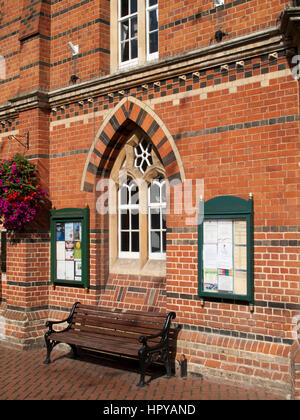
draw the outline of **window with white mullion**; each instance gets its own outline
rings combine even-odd
[[[148,190],[148,227],[149,249],[149,259],[165,259],[166,253],[166,185],[165,180],[158,179],[154,179],[151,183]]]
[[[119,258],[139,258],[139,193],[137,185],[133,181],[129,180],[122,184],[119,190],[119,221],[118,219],[119,227],[118,231],[119,237]]]
[[[119,57],[120,65],[125,64],[131,63],[135,63],[138,58],[138,15],[137,0],[119,0]]]
[[[146,0],[147,2],[146,18],[147,26],[147,58],[151,60],[152,59],[158,58],[158,34],[159,30],[158,25],[158,0]]]

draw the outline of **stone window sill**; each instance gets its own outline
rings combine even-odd
[[[145,276],[164,277],[166,276],[166,264],[165,260],[148,260],[144,266],[140,268],[139,260],[129,259],[117,259],[113,264],[110,269],[110,273],[117,274],[128,274]]]

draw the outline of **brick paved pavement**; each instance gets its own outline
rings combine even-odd
[[[275,394],[271,390],[256,388],[234,386],[190,375],[186,378],[175,377],[168,379],[162,375],[162,370],[153,371],[153,378],[149,377],[149,385],[143,388],[138,388],[136,384],[139,378],[138,372],[129,371],[139,366],[134,362],[106,362],[85,352],[81,355],[80,359],[75,360],[69,357],[68,350],[54,349],[52,353],[53,364],[43,365],[46,349],[19,351],[0,346],[0,400],[121,400],[125,401],[136,400],[150,401],[157,400],[190,400],[280,400],[285,399],[285,395]]]

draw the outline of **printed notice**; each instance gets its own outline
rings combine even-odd
[[[77,260],[81,260],[82,255],[81,252],[81,244],[80,242],[76,242],[75,244],[74,251],[74,259]]]
[[[216,221],[205,221],[204,224],[204,243],[207,244],[216,244],[218,239],[218,222]]]
[[[65,234],[64,223],[56,223],[56,241],[64,241],[65,239]]]
[[[57,260],[65,260],[65,242],[59,241],[57,242],[56,243],[56,256]]]
[[[218,242],[228,242],[232,243],[232,221],[223,220],[218,222]]]
[[[215,244],[205,244],[203,247],[203,259],[204,269],[211,268],[217,269],[217,245]]]
[[[247,270],[247,250],[246,246],[235,246],[234,251],[234,261],[235,269],[242,270]]]
[[[70,241],[66,241],[65,244],[65,259],[68,260],[74,260],[74,242]]]
[[[75,264],[75,276],[80,276],[82,275],[81,266],[81,261],[76,261]]]
[[[218,268],[231,269],[232,269],[233,264],[232,251],[232,243],[226,242],[220,242],[222,243],[218,243],[217,260],[217,264]]]
[[[219,276],[218,279],[218,287],[219,291],[230,292],[234,291],[233,290],[233,277],[231,276]]]
[[[72,261],[66,261],[65,264],[66,275],[65,276],[66,280],[74,280],[74,262]]]
[[[247,293],[247,272],[243,271],[235,271],[234,274],[234,293],[237,294],[242,295],[246,295]]]
[[[65,280],[66,276],[65,269],[65,261],[57,261],[57,267],[56,278],[59,280]]]
[[[246,245],[247,241],[246,222],[247,221],[235,221],[234,224],[234,241],[235,245]]]
[[[216,269],[205,269],[204,272],[204,290],[209,291],[217,291],[218,289],[218,273]]]
[[[74,235],[73,230],[73,223],[65,223],[65,240],[68,241],[73,241],[74,236],[72,235]]]
[[[81,223],[77,222],[75,223],[74,224],[74,241],[81,241]]]

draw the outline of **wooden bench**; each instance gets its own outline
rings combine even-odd
[[[171,363],[175,358],[177,333],[181,327],[171,328],[171,321],[177,316],[172,311],[168,315],[152,312],[141,312],[116,310],[86,305],[76,302],[73,306],[67,319],[60,321],[47,321],[45,326],[49,328],[45,335],[45,339],[47,350],[47,355],[44,363],[51,363],[50,355],[53,348],[60,343],[65,343],[71,346],[74,356],[77,357],[77,347],[86,348],[116,355],[125,355],[139,359],[141,376],[138,386],[144,386],[146,370],[153,361],[163,362],[167,372],[167,376],[171,377]],[[53,326],[67,321],[68,326],[60,331],[54,331]]]

